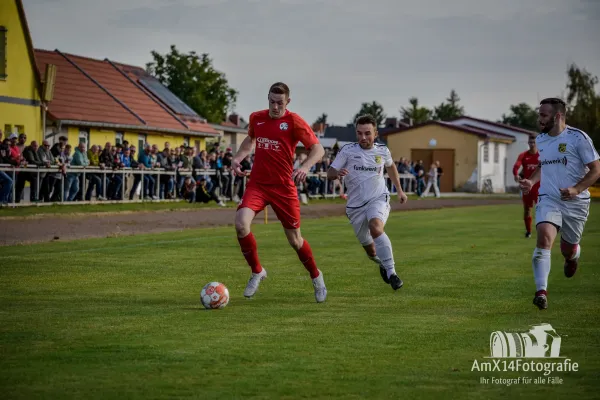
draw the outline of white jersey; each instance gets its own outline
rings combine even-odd
[[[343,178],[347,189],[346,195],[348,196],[347,208],[354,208],[361,207],[374,199],[389,193],[384,176],[384,167],[389,167],[394,164],[389,150],[386,146],[375,143],[373,148],[366,150],[361,148],[358,143],[351,143],[343,146],[330,166],[339,171],[344,167],[350,172]]]
[[[539,195],[548,197],[560,201],[561,197],[559,189],[575,186],[588,172],[587,164],[599,159],[599,155],[595,148],[591,139],[586,133],[573,127],[567,126],[565,130],[558,135],[554,137],[544,133],[540,134],[535,138],[538,149],[541,172]],[[587,189],[577,196],[581,199],[590,199],[590,194]]]

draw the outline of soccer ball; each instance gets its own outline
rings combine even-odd
[[[229,293],[227,287],[223,284],[219,282],[210,282],[204,286],[201,292],[200,298],[201,302],[206,309],[213,309],[224,308],[228,304],[229,300]]]

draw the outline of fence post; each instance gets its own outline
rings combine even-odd
[[[12,196],[12,202],[13,208],[16,204],[16,192],[17,178],[16,167],[13,167],[13,177]]]
[[[121,201],[124,202],[125,200],[125,192],[126,180],[125,171],[124,169],[120,169],[121,173]]]
[[[86,190],[89,185],[86,184],[86,166],[84,166],[83,169],[83,175],[81,193],[81,201],[86,201],[86,196],[87,190]],[[91,201],[91,196],[90,199]]]
[[[39,167],[36,167],[36,195],[35,197],[38,202],[39,200],[39,194],[40,178],[40,174]]]
[[[64,191],[65,187],[65,180],[67,171],[66,169],[64,175],[61,171],[61,203],[64,203],[65,201],[65,195]]]

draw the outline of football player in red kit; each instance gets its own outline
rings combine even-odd
[[[518,156],[518,158],[513,167],[513,173],[515,181],[518,182],[522,179],[529,179],[539,165],[539,154],[536,144],[536,140],[534,136],[530,136],[528,141],[529,149]],[[526,229],[525,237],[530,239],[532,221],[531,210],[536,205],[538,198],[538,193],[540,182],[536,183],[528,194],[522,194],[522,200],[524,208],[524,221]],[[521,173],[518,171],[522,167]]]
[[[286,109],[290,101],[290,91],[286,84],[279,82],[272,85],[268,93],[269,109],[252,113],[249,119],[248,136],[242,143],[232,162],[232,168],[239,177],[245,174],[240,167],[241,161],[255,148],[255,158],[249,181],[236,214],[235,227],[241,250],[252,271],[250,279],[244,292],[244,297],[252,297],[258,289],[260,283],[268,274],[259,261],[256,241],[251,229],[251,224],[256,214],[263,210],[267,205],[271,205],[283,227],[288,241],[309,273],[314,287],[315,298],[318,303],[325,301],[327,292],[321,271],[317,268],[310,245],[300,234],[300,206],[295,183],[303,182],[311,167],[324,156],[324,150],[310,126],[298,115]],[[308,156],[298,170],[293,170],[295,149],[300,141],[309,152]]]

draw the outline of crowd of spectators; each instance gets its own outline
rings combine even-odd
[[[0,205],[11,203],[14,185],[15,203],[21,203],[26,182],[30,185],[29,202],[89,201],[93,197],[98,201],[127,199],[132,200],[137,196],[149,199],[185,199],[191,202],[205,202],[214,201],[223,207],[227,200],[238,201],[243,193],[243,178],[234,176],[231,169],[232,153],[230,148],[221,151],[217,145],[208,152],[204,150],[197,152],[195,148],[185,145],[173,147],[167,141],[161,151],[157,145],[146,144],[142,150],[124,141],[115,145],[107,141],[104,146],[94,144],[88,150],[85,143],[79,143],[74,149],[65,136],[60,136],[58,142],[51,146],[47,140],[42,141],[41,146],[34,140],[27,144],[27,134],[12,134],[3,139],[0,130],[0,164],[17,167],[14,179],[11,173],[0,171]],[[253,156],[248,156],[242,163],[242,169],[249,172],[252,167]],[[36,172],[27,166],[56,170],[51,172]],[[85,174],[78,167],[86,167]],[[144,169],[144,174],[134,172]],[[169,170],[170,174],[158,173]]]

